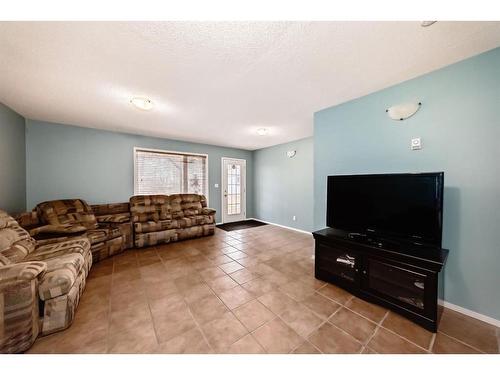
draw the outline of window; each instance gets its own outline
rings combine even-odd
[[[227,164],[227,210],[229,215],[234,214],[241,214],[241,166],[238,164]]]
[[[207,168],[207,155],[179,153],[166,151],[142,149],[135,148],[134,151],[134,162],[135,174],[134,189],[136,195],[162,194],[171,195],[169,194],[187,193],[202,194],[207,196],[208,179]]]

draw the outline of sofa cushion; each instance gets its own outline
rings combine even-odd
[[[109,227],[102,227],[104,228],[93,229],[86,232],[86,235],[89,239],[92,245],[97,243],[106,241],[111,239],[116,238],[121,236],[121,232],[119,228]]]
[[[76,224],[85,226],[88,229],[92,229],[97,227],[97,221],[88,204],[84,201],[80,199],[67,199],[63,200],[48,201],[38,204],[36,208],[37,214],[43,224],[59,225],[63,224]]]
[[[78,253],[71,253],[46,260],[47,270],[41,278],[39,288],[40,300],[46,300],[60,296],[68,293],[82,269],[85,263],[84,257]]]
[[[179,224],[179,228],[189,228],[193,226],[203,225],[207,224],[211,224],[214,223],[214,216],[212,215],[194,215],[196,216],[185,217],[181,219],[178,220]]]
[[[134,229],[136,233],[147,233],[179,228],[179,224],[177,220],[162,220],[157,222],[153,221],[143,222],[138,222],[134,223]]]
[[[82,254],[84,257],[86,252],[90,252],[90,241],[85,237],[76,237],[71,239],[59,242],[47,244],[37,247],[34,252],[33,252],[26,257],[27,260],[36,260],[43,261],[65,255],[75,253]]]
[[[139,196],[134,196],[130,198],[130,210],[133,223],[134,222],[156,221],[172,219],[170,201],[169,195],[141,195]]]

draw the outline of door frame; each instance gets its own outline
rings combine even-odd
[[[242,177],[243,182],[242,186],[244,194],[244,200],[242,200],[242,208],[244,215],[243,221],[247,219],[247,214],[246,209],[247,205],[246,184],[247,186],[246,171],[246,159],[242,159],[230,157],[222,157],[221,160],[221,210],[222,212],[221,217],[222,223],[225,223],[227,214],[224,205],[224,172],[225,174],[224,165],[224,160],[232,160],[242,162],[244,174],[242,174],[243,178]]]

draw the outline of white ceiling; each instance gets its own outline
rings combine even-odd
[[[27,118],[253,150],[310,136],[313,132],[313,113],[318,110],[362,96],[488,50],[500,46],[500,22],[439,22],[428,28],[421,28],[419,22],[0,22],[0,100]],[[129,100],[139,94],[152,99],[156,106],[149,113],[130,106]],[[267,136],[258,136],[255,131],[263,126],[270,130]]]

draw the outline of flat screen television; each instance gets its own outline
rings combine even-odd
[[[437,247],[441,247],[442,233],[443,198],[443,188],[444,172],[430,173],[347,175],[328,176],[327,199],[327,223],[329,227],[381,238],[385,238]]]

